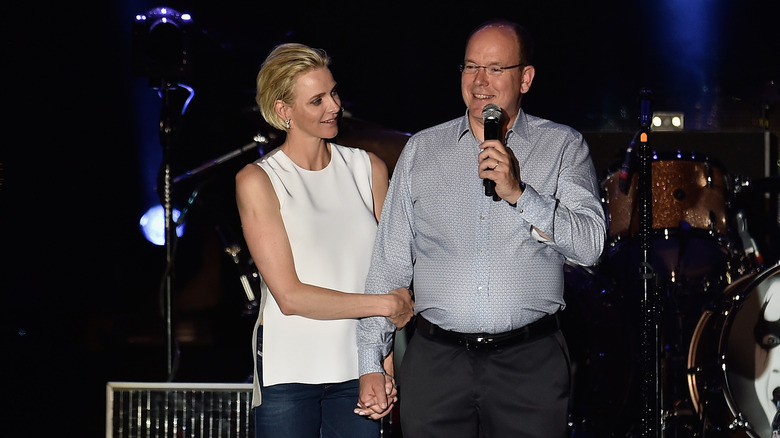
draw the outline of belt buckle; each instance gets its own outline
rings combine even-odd
[[[479,336],[471,340],[469,337],[464,337],[464,341],[466,350],[479,350],[485,348],[489,348],[491,345],[491,338],[486,337],[482,336]]]

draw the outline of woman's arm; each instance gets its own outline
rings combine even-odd
[[[386,163],[373,153],[369,152],[369,156],[371,161],[372,171],[372,189],[374,204],[374,209],[375,217],[378,223],[380,217],[385,198],[387,193],[389,184],[388,175],[388,171]]]
[[[399,327],[405,325],[414,313],[411,295],[407,289],[397,289],[387,294],[372,295],[342,292],[302,283],[299,279],[295,270],[292,251],[281,215],[279,202],[269,177],[260,166],[250,162],[236,175],[236,199],[244,235],[250,254],[283,313],[287,315],[297,315],[321,320],[352,318],[360,318],[368,316],[386,316]],[[379,182],[376,188],[386,193],[387,185]]]

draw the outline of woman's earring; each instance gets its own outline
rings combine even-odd
[[[286,129],[290,130],[290,119],[286,119],[285,121]]]

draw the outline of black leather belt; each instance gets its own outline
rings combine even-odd
[[[416,331],[429,339],[439,342],[462,346],[469,350],[493,350],[514,345],[533,339],[537,339],[553,333],[560,329],[560,312],[546,316],[521,328],[507,332],[495,334],[481,333],[472,334],[462,333],[445,330],[427,320],[420,315],[416,316]]]

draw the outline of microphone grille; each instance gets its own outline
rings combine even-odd
[[[491,103],[483,106],[482,114],[483,120],[500,119],[501,115],[501,108],[495,104]]]

